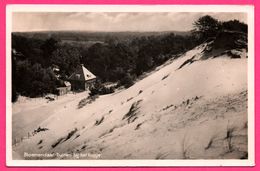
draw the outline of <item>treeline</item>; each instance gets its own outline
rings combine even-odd
[[[157,34],[153,36],[143,36],[125,40],[118,40],[118,38],[111,36],[105,43],[96,43],[89,47],[70,44],[62,42],[52,37],[44,40],[31,37],[25,37],[18,34],[12,34],[12,101],[16,100],[18,95],[33,97],[42,96],[48,93],[55,93],[57,87],[61,85],[63,80],[67,80],[74,71],[77,66],[82,63],[103,82],[117,82],[119,86],[129,87],[133,84],[133,80],[144,72],[148,71],[163,63],[170,58],[175,57],[196,46],[210,37],[215,36],[222,30],[229,30],[234,31],[247,32],[247,25],[235,20],[226,22],[221,22],[209,16],[205,16],[194,22],[194,29],[191,34],[185,34],[181,35],[172,33],[166,34]],[[53,66],[58,66],[60,70],[58,74],[60,78],[57,78],[57,73],[54,73]]]
[[[134,32],[130,31],[120,32],[99,32],[79,31],[42,31],[38,32],[13,32],[17,35],[29,38],[39,39],[41,40],[45,40],[51,37],[57,40],[66,42],[67,41],[89,41],[106,42],[110,40],[110,39],[119,40],[117,41],[129,40],[140,37],[145,36],[145,37],[150,36],[167,35],[165,34],[173,33],[177,35],[186,35],[187,33],[188,32],[176,31],[155,32]]]

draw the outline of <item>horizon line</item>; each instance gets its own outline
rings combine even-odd
[[[192,30],[183,31],[175,30],[166,30],[158,31],[160,30],[156,31],[157,30],[151,31],[146,31],[130,30],[114,31],[110,31],[100,30],[96,31],[92,30],[34,30],[30,31],[12,31],[12,33],[22,33],[37,32],[94,32],[92,33],[97,32],[105,32],[109,33],[116,32],[138,32],[142,33],[153,32],[184,32],[182,33],[187,32],[191,32]]]

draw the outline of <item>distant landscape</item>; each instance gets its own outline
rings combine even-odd
[[[177,31],[149,32],[136,32],[132,31],[112,32],[103,32],[97,31],[99,32],[89,31],[79,31],[75,30],[73,31],[42,31],[36,32],[38,31],[30,32],[12,32],[16,35],[23,36],[29,38],[33,38],[38,39],[45,40],[51,37],[57,39],[57,40],[68,41],[100,41],[104,42],[107,40],[114,38],[114,39],[123,40],[129,40],[140,37],[145,36],[157,36],[161,35],[174,34],[184,36],[192,33],[187,31],[185,32]]]
[[[248,44],[248,25],[238,20],[221,21],[209,15],[205,15],[194,21],[192,30],[185,32],[176,31],[154,32],[109,32],[63,31],[19,32],[12,32],[12,132],[13,158],[19,160],[66,159],[75,159],[74,154],[88,154],[80,159],[153,159],[157,160],[168,159],[248,159],[248,120],[247,116],[248,98],[247,76]],[[71,77],[76,75],[79,79],[81,74],[75,74],[79,67],[84,72],[95,75],[95,81],[91,82],[85,91],[76,91],[72,89],[62,95],[58,89],[73,83]],[[49,159],[39,154],[52,154]],[[38,155],[24,156],[25,153]]]

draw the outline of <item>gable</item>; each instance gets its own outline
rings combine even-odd
[[[80,65],[76,70],[69,78],[71,80],[79,80],[84,81],[91,80],[96,78],[97,77],[93,74],[82,65]]]

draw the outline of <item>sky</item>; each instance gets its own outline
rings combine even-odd
[[[114,12],[61,12],[15,12],[12,16],[12,31],[15,32],[38,31],[67,31],[71,30],[86,31],[144,31],[187,31],[191,30],[193,26],[192,24],[200,17],[208,14],[217,19],[221,21],[224,21],[236,19],[242,22],[247,23],[247,17],[246,13],[222,13],[201,13],[195,12],[191,13],[185,12],[136,12],[132,13]]]

